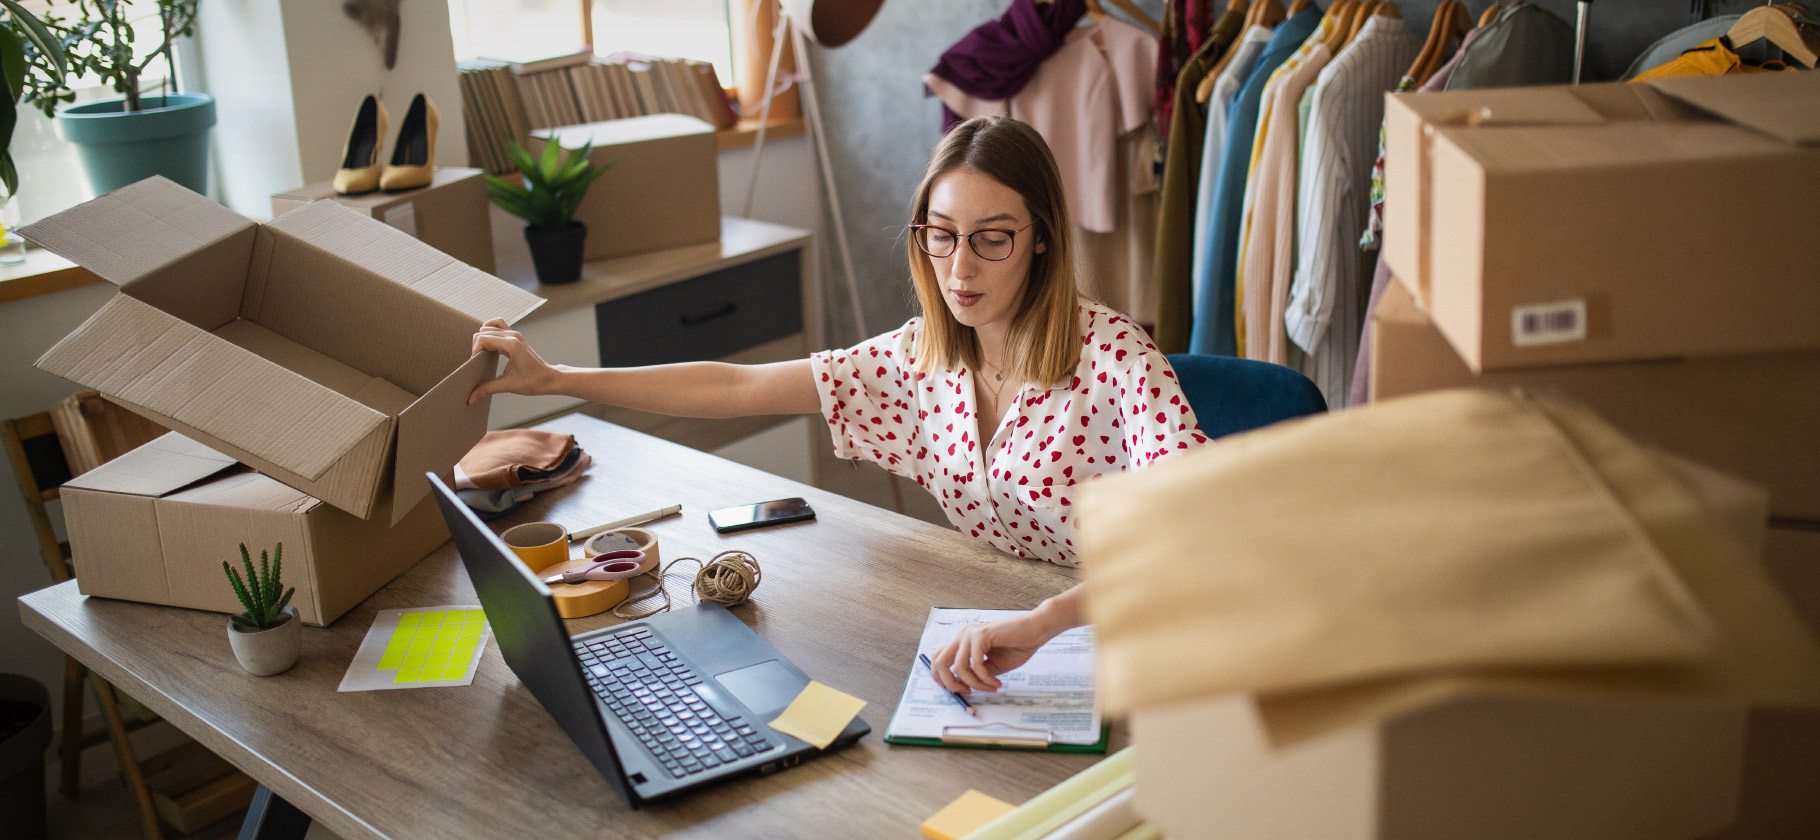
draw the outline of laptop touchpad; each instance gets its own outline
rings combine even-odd
[[[805,684],[799,676],[775,660],[767,660],[757,664],[715,675],[715,679],[749,709],[760,714],[782,709],[795,699]]]

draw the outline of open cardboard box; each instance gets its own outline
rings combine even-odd
[[[1820,263],[1820,205],[1810,194],[1820,179],[1820,74],[1793,72],[1596,85],[1519,88],[1389,96],[1386,114],[1385,258],[1473,371],[1529,366],[1820,348],[1820,290],[1811,268]]]
[[[489,274],[495,272],[495,256],[484,173],[480,169],[457,167],[436,167],[430,185],[397,192],[378,191],[356,195],[336,194],[331,181],[320,181],[271,196],[272,216],[277,217],[317,200],[330,200],[390,225],[467,264]]]
[[[382,517],[366,521],[326,505],[176,433],[169,433],[65,484],[62,497],[80,592],[89,595],[232,613],[242,610],[220,566],[224,560],[239,568],[238,546],[244,543],[257,564],[259,552],[283,544],[282,581],[297,591],[292,600],[305,624],[328,625],[448,539],[447,528],[434,501],[422,500],[394,527]]]
[[[472,334],[489,317],[517,321],[543,302],[534,295],[472,268],[391,227],[331,202],[315,202],[265,225],[246,218],[160,177],[140,181],[22,229],[25,236],[120,286],[118,295],[37,361],[37,367],[95,389],[133,410],[309,495],[364,519],[388,507],[397,523],[429,494],[426,471],[449,476],[455,463],[485,434],[489,401],[466,405],[471,389],[495,375],[496,354],[470,355]]]
[[[592,143],[590,161],[613,167],[594,181],[576,211],[575,218],[589,226],[583,259],[592,260],[658,249],[719,241],[721,217],[719,198],[718,143],[713,126],[696,118],[675,114],[658,114],[534,131],[526,147],[536,157],[552,139],[568,150]]]
[[[1632,438],[1712,466],[1769,489],[1771,515],[1820,521],[1820,350],[1524,368],[1474,374],[1432,319],[1417,307],[1408,289],[1399,281],[1386,288],[1371,325],[1372,401],[1456,387],[1521,388],[1554,392],[1586,404]]]

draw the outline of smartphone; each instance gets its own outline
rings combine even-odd
[[[727,533],[776,524],[814,519],[816,515],[805,499],[797,497],[713,510],[708,514],[711,525],[719,533]]]

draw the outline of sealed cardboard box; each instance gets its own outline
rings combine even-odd
[[[1473,370],[1820,348],[1820,284],[1813,283],[1811,266],[1820,264],[1820,207],[1802,192],[1820,181],[1820,77],[1810,73],[1773,73],[1615,84],[1394,95],[1388,103],[1384,257]]]
[[[242,611],[220,565],[224,560],[239,565],[238,546],[244,542],[257,564],[259,552],[283,544],[282,581],[296,590],[292,601],[304,623],[327,625],[444,542],[449,534],[434,502],[425,499],[393,526],[387,517],[363,520],[327,505],[172,432],[63,485],[63,503],[80,590],[83,594],[231,613]]]
[[[1633,438],[1710,465],[1769,489],[1772,515],[1820,521],[1820,397],[1820,350],[1491,371],[1475,375],[1431,318],[1421,311],[1401,282],[1387,287],[1373,320],[1371,394],[1373,400],[1457,387],[1524,388],[1557,392],[1585,404]]]
[[[118,284],[120,292],[37,361],[37,367],[97,390],[119,403],[322,501],[365,519],[387,508],[396,521],[430,493],[425,472],[451,475],[454,463],[485,433],[489,402],[467,406],[468,393],[495,374],[495,354],[470,355],[472,333],[489,317],[516,321],[542,303],[540,298],[477,270],[392,228],[332,202],[315,202],[264,225],[243,217],[163,178],[152,177],[23,228],[24,236]]]
[[[327,180],[271,196],[272,214],[275,218],[317,200],[331,200],[407,233],[422,242],[488,274],[496,272],[485,180],[480,169],[456,167],[437,167],[430,185],[400,192],[376,192],[347,196],[337,194]]]
[[[590,260],[664,248],[718,241],[720,234],[718,143],[713,127],[699,119],[675,114],[661,114],[534,131],[527,148],[534,156],[541,153],[544,143],[552,139],[568,150],[592,143],[591,161],[613,167],[593,182],[575,215],[589,227],[583,259]]]
[[[1746,714],[1742,707],[1713,704],[1616,701],[1543,696],[1469,695],[1372,724],[1358,725],[1287,747],[1273,748],[1248,696],[1233,695],[1139,710],[1131,717],[1138,811],[1166,837],[1224,838],[1321,838],[1328,840],[1692,840],[1729,825],[1736,819]]]

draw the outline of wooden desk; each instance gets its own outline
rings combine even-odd
[[[953,532],[586,417],[570,415],[542,427],[574,434],[595,460],[590,475],[568,488],[540,496],[494,528],[547,517],[575,528],[680,501],[685,515],[655,524],[665,560],[738,548],[754,553],[764,570],[754,601],[733,612],[818,680],[862,698],[873,732],[855,746],[772,776],[747,777],[635,812],[628,809],[489,647],[471,687],[338,694],[336,688],[377,610],[478,602],[452,545],[446,545],[328,628],[304,628],[302,662],[284,675],[256,678],[238,668],[227,643],[223,615],[80,596],[71,581],[20,598],[24,622],[342,837],[746,837],[859,838],[915,836],[922,820],[970,787],[1013,802],[1023,801],[1100,759],[1092,755],[904,747],[882,743],[930,606],[1029,607],[1074,583],[1072,570],[1011,558]],[[819,520],[721,537],[713,533],[704,516],[711,508],[796,495],[810,499]],[[570,621],[575,633],[614,622],[609,616]],[[1114,727],[1114,750],[1125,744],[1123,727]]]

